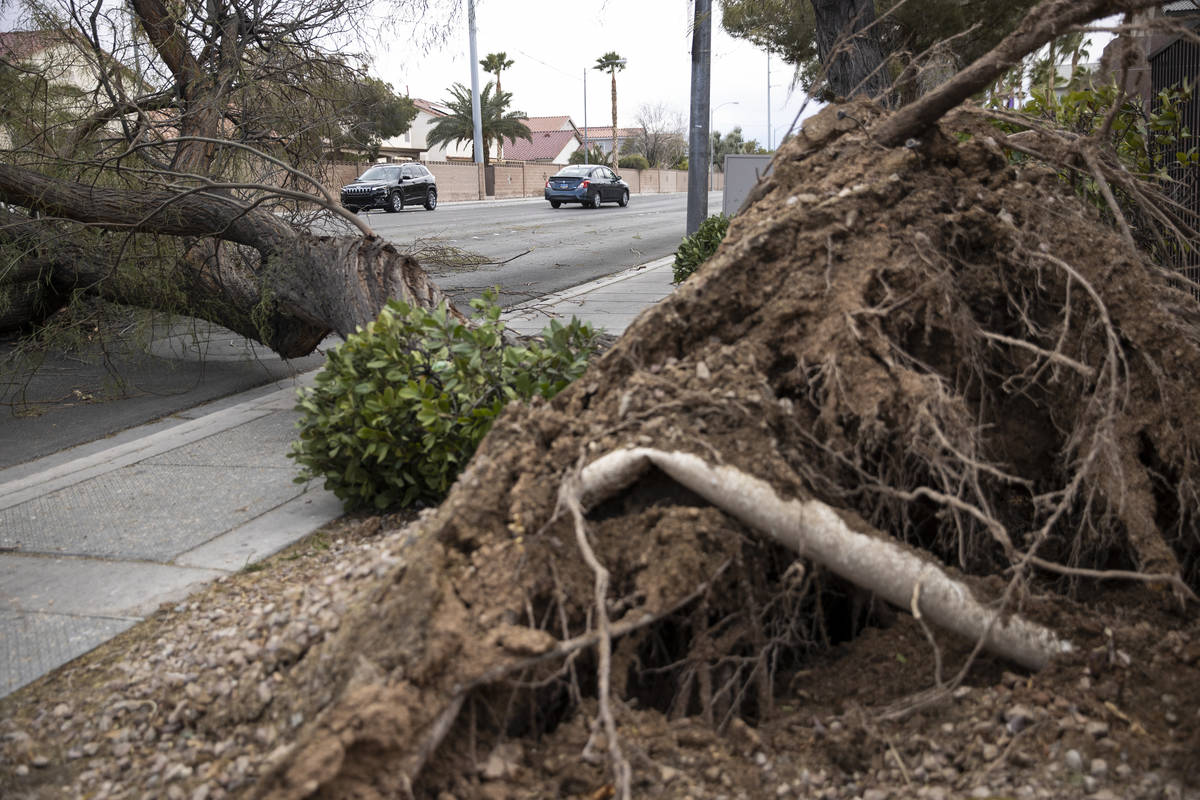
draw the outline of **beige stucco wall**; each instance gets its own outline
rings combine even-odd
[[[495,165],[495,199],[543,196],[546,180],[560,169],[561,165],[537,163]],[[443,202],[484,199],[483,167],[474,163],[424,162],[437,179],[439,197]],[[688,191],[688,176],[685,171],[671,170],[625,170],[618,172],[629,185],[631,194],[675,193]],[[329,167],[326,173],[327,186],[335,196],[341,186],[351,182],[370,165],[337,164]],[[723,175],[717,172],[713,177],[712,190],[720,190],[724,184]]]
[[[495,177],[494,188],[494,195],[497,199],[510,198],[516,198],[525,196],[524,167],[520,165],[505,165],[493,167]]]
[[[561,169],[561,165],[553,164],[540,164],[535,163],[524,165],[524,196],[531,197],[544,197],[544,190],[547,179]]]
[[[434,175],[437,181],[439,198],[443,201],[478,200],[483,196],[483,166],[472,163],[461,164],[444,162],[437,162],[424,164]]]

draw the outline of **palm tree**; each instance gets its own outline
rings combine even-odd
[[[528,117],[524,112],[506,110],[511,101],[512,93],[492,92],[493,85],[490,81],[480,94],[480,111],[485,167],[490,163],[489,154],[493,142],[499,143],[503,138],[516,139],[520,137],[532,142],[532,136],[524,120]],[[455,83],[450,89],[453,99],[445,103],[452,113],[438,119],[431,128],[427,137],[427,143],[444,145],[474,141],[474,128],[470,90],[461,83]]]
[[[498,96],[502,93],[501,84],[501,72],[506,69],[510,68],[514,62],[507,58],[506,52],[503,51],[495,53],[490,53],[483,59],[478,62],[486,72],[496,75],[496,92]],[[497,152],[497,159],[503,159],[502,142]]]
[[[594,69],[604,72],[608,72],[611,76],[612,114],[612,164],[615,170],[618,163],[617,110],[617,92],[615,76],[616,71],[625,69],[626,60],[617,53],[610,51],[597,59]]]
[[[501,92],[501,72],[506,69],[510,68],[514,62],[507,58],[507,53],[502,51],[497,53],[490,53],[483,59],[479,63],[487,72],[496,76],[496,90],[498,94]]]

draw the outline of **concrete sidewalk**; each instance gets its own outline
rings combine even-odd
[[[160,604],[182,598],[200,585],[271,555],[341,514],[340,502],[318,486],[292,483],[297,468],[286,456],[297,417],[294,407],[297,387],[313,382],[317,370],[213,403],[124,432],[107,448],[94,443],[0,471],[0,697],[90,650],[151,614]],[[670,257],[509,310],[505,317],[513,330],[536,334],[554,317],[565,321],[573,315],[618,334],[644,309],[672,291]]]

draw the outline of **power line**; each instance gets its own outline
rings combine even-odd
[[[522,50],[515,51],[519,53],[523,56],[545,67],[561,74],[574,80],[579,80],[581,83],[583,79],[579,77],[566,72],[533,56]]]

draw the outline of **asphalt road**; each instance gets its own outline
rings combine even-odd
[[[431,213],[419,207],[392,214],[381,211],[367,212],[366,221],[378,234],[402,245],[422,240],[453,246],[485,257],[497,263],[469,270],[422,262],[441,288],[458,303],[496,285],[501,288],[501,304],[505,306],[565,289],[672,254],[685,234],[687,197],[685,193],[634,195],[625,209],[608,203],[595,210],[569,204],[553,210],[543,199],[443,205]],[[715,191],[709,198],[710,214],[720,210],[721,194]]]
[[[282,361],[271,352],[215,326],[186,318],[169,327],[157,326],[148,337],[144,328],[109,336],[89,354],[48,351],[37,354],[42,363],[15,370],[10,358],[15,340],[0,338],[0,466],[11,479],[30,461],[49,455],[65,460],[117,443],[126,429],[155,420],[165,428],[185,420],[200,403],[225,402],[233,395],[319,367],[325,359],[321,351],[296,361]],[[499,284],[504,305],[566,289],[673,253],[683,235],[686,213],[686,194],[636,195],[625,209],[612,204],[591,210],[568,205],[554,211],[543,199],[443,205],[431,213],[419,208],[396,214],[372,211],[366,219],[376,232],[404,246],[421,239],[452,245],[503,263],[466,270],[426,263],[438,284],[458,303]],[[719,193],[710,197],[710,209],[719,210]]]

